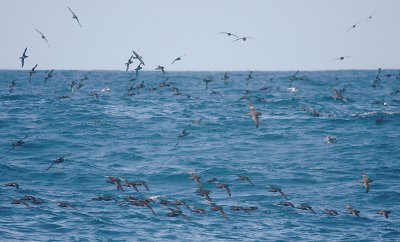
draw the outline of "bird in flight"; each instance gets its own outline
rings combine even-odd
[[[170,64],[174,64],[176,61],[180,61],[183,56],[185,56],[185,54],[183,55],[178,57],[174,59],[172,63]]]
[[[35,70],[38,65],[37,63],[31,70],[30,72],[29,70],[29,84],[31,82],[31,78],[34,73],[36,73],[36,70]]]
[[[239,40],[246,41],[248,39],[255,39],[251,37],[239,37],[232,42],[234,42]]]
[[[163,74],[164,78],[165,76],[165,70],[163,69],[166,69],[162,66],[158,65],[156,69],[155,67],[155,70],[161,70]]]
[[[130,70],[129,69],[129,65],[133,63],[132,59],[133,57],[132,55],[128,60],[128,61],[129,62],[125,63],[126,67],[126,71]]]
[[[35,29],[40,35],[41,33],[41,38],[45,40],[49,48],[50,48],[50,46],[47,39],[41,31],[39,31],[36,27]]]
[[[82,28],[82,25],[81,25],[77,16],[78,15],[74,15],[76,14],[71,10],[69,6],[68,7],[69,11],[73,14],[73,17],[71,18],[75,19],[76,19],[76,20],[81,28]]]
[[[145,64],[142,59],[143,57],[139,55],[134,51],[132,51],[135,56],[135,57],[132,58],[135,59],[136,59],[140,61],[141,65],[145,65]]]
[[[237,35],[229,32],[220,32],[220,34],[226,34],[228,37],[233,36],[237,38],[239,38]]]
[[[330,61],[340,60],[342,60],[353,57],[351,56],[340,56],[342,57],[335,58]]]
[[[53,77],[52,72],[53,74],[54,70],[53,68],[47,75],[48,76],[44,77],[44,83],[45,85],[48,80],[49,79]]]
[[[29,57],[26,55],[27,50],[27,46],[24,51],[22,56],[18,58],[21,59],[22,67],[24,66],[24,62],[25,58]]]

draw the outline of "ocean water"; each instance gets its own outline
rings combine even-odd
[[[71,240],[158,241],[295,241],[400,241],[400,96],[394,92],[400,87],[397,70],[383,70],[376,88],[370,86],[378,71],[327,71],[301,72],[296,76],[305,78],[292,81],[298,92],[289,91],[290,77],[296,72],[253,72],[253,78],[246,84],[249,72],[230,72],[228,83],[221,80],[225,72],[167,72],[168,84],[179,88],[181,95],[175,95],[171,88],[158,86],[165,80],[161,72],[140,72],[136,82],[127,80],[135,73],[116,71],[93,71],[82,87],[71,94],[68,83],[83,78],[87,71],[54,71],[54,77],[44,85],[42,80],[48,71],[37,71],[29,84],[27,71],[10,71],[2,70],[0,77],[0,240],[59,241]],[[159,196],[170,201],[178,199],[188,204],[205,209],[205,214],[193,213],[184,206],[179,206],[186,218],[165,216],[170,210],[155,201],[150,203],[155,215],[147,208],[114,201],[94,201],[90,199],[107,194],[119,201],[130,195],[140,198]],[[209,202],[194,193],[199,188],[195,181],[189,179],[190,170],[199,175],[214,202],[223,207],[227,215],[227,220],[219,212],[211,211]],[[132,188],[124,187],[124,191],[119,191],[114,184],[106,183],[106,176],[113,176],[131,181],[147,181],[150,192],[140,185],[138,193]],[[304,203],[311,205],[317,213],[277,205],[283,198],[277,193],[269,192],[270,186],[279,186],[295,206]],[[46,202],[38,205],[26,201],[32,208],[10,202],[30,194]],[[206,180],[214,177],[229,185],[233,197]],[[259,129],[248,115],[250,102],[261,114]],[[332,88],[347,89],[343,93],[348,102],[332,99]],[[368,194],[360,181],[364,171],[372,181]],[[258,206],[257,210],[247,212],[230,210],[230,206]],[[345,203],[360,211],[359,218],[346,213]],[[47,170],[52,161],[69,153],[65,161]],[[12,144],[27,135],[26,143],[8,151]],[[139,86],[142,81],[145,87],[134,89],[135,95],[127,96],[129,85]],[[339,216],[328,216],[323,213],[325,208],[338,210]],[[381,209],[392,210],[389,219],[375,213]],[[247,175],[255,185],[237,179],[237,175]],[[9,92],[8,84],[16,78],[18,82],[13,91]],[[337,142],[327,143],[323,138],[328,135],[335,136]],[[185,128],[188,133],[177,145],[178,136]],[[10,182],[18,182],[20,189],[3,185]],[[73,207],[58,207],[60,201],[70,203]],[[315,118],[311,113],[311,109],[319,110],[320,116]],[[89,94],[98,90],[99,100]],[[206,91],[205,78],[212,79]],[[111,90],[106,92],[99,91],[107,87]],[[60,95],[71,98],[59,99]],[[380,123],[375,122],[379,118],[384,120]]]

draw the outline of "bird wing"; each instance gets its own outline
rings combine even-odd
[[[71,10],[69,6],[68,7],[69,11],[74,15],[72,16],[76,16],[72,10]]]
[[[248,182],[254,186],[254,184],[248,177],[244,177],[244,179],[248,181]]]
[[[228,188],[230,187],[224,186],[224,188],[229,196],[230,198],[231,196],[231,190]]]
[[[257,129],[259,126],[259,119],[256,115],[252,115],[254,116],[252,117],[254,122],[256,126]]]
[[[36,28],[34,29],[43,36],[44,36],[43,33]]]
[[[285,193],[280,190],[278,190],[278,191],[285,200],[288,200],[287,196],[284,194]]]
[[[82,28],[82,25],[81,25],[79,20],[76,16],[76,19],[80,27]]]

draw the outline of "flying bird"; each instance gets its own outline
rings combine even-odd
[[[183,55],[178,57],[174,59],[172,63],[170,64],[174,64],[176,61],[180,61],[183,56],[185,56],[185,54]]]
[[[24,66],[24,61],[28,56],[26,54],[27,50],[27,46],[24,51],[22,56],[18,58],[21,59],[22,67]]]
[[[232,33],[228,32],[220,32],[220,34],[226,34],[228,37],[233,36],[237,38],[240,38],[238,36]]]
[[[340,56],[342,57],[335,58],[331,60],[331,62],[337,60],[345,60],[343,59],[347,58],[345,59],[350,58],[353,56]]]
[[[129,61],[125,63],[126,67],[126,71],[130,70],[129,69],[130,64],[132,64],[133,63],[132,58],[133,60],[133,55],[127,60]]]
[[[358,21],[358,22],[354,24],[345,31],[348,32],[353,29],[355,29],[361,22],[362,24],[362,21]]]
[[[12,80],[10,84],[9,85],[9,92],[12,93],[14,89],[14,88],[16,85],[16,80]]]
[[[52,72],[53,74],[54,70],[53,68],[47,75],[44,79],[44,83],[45,85],[48,80],[49,79],[53,77]]]
[[[132,51],[135,57],[132,58],[135,59],[139,60],[139,61],[142,65],[146,65],[145,64],[142,59],[143,57],[139,55],[134,51]]]
[[[69,156],[72,154],[70,153],[68,154],[63,156],[55,160],[53,160],[51,164],[46,170],[48,170],[53,167],[54,164],[59,164],[65,161],[65,157]]]
[[[253,104],[250,104],[249,106],[250,110],[250,113],[249,111],[248,116],[251,116],[256,126],[257,129],[259,126],[259,117],[261,114],[261,113],[256,111],[256,109]]]
[[[366,194],[367,193],[369,192],[369,183],[373,182],[373,180],[369,179],[367,175],[366,174],[362,174],[362,179],[361,184],[362,182],[365,187]]]
[[[71,10],[69,6],[68,7],[69,11],[73,14],[73,17],[71,18],[75,19],[76,19],[76,20],[81,28],[82,28],[82,25],[81,25],[79,20],[77,16],[78,15],[74,15],[76,14]]]
[[[163,69],[166,69],[162,66],[158,65],[156,69],[155,67],[155,70],[161,70],[163,74],[164,78],[165,76],[165,70]]]
[[[40,35],[41,33],[41,38],[45,40],[49,48],[50,48],[50,46],[47,39],[41,31],[39,31],[36,27],[35,29]]]
[[[36,70],[35,70],[38,65],[37,63],[31,70],[30,72],[29,70],[29,84],[31,82],[31,78],[34,73],[36,73]]]
[[[239,37],[232,42],[234,42],[239,40],[246,41],[248,39],[255,39],[252,37]]]

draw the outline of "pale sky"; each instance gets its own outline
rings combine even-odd
[[[0,44],[0,69],[30,70],[36,63],[40,69],[99,70],[125,70],[125,64],[134,49],[142,56],[145,63],[144,70],[153,70],[158,65],[165,66],[166,70],[224,71],[243,70],[321,70],[344,69],[375,69],[379,67],[387,69],[400,69],[400,1],[396,0],[216,0],[191,1],[187,0],[84,0],[59,1],[51,0],[0,0],[0,21],[1,31]],[[218,33],[222,31],[231,32],[241,36],[255,37],[246,41],[233,42],[233,38]],[[26,46],[28,47],[26,63],[23,69],[19,58]],[[74,11],[83,26],[82,30],[67,9],[68,5]],[[48,38],[51,49],[34,29],[38,28]],[[330,61],[341,56],[352,56],[342,61]],[[177,57],[184,54],[182,61],[170,64]],[[364,21],[348,32],[346,30],[359,21]],[[372,20],[364,22],[373,13]]]

